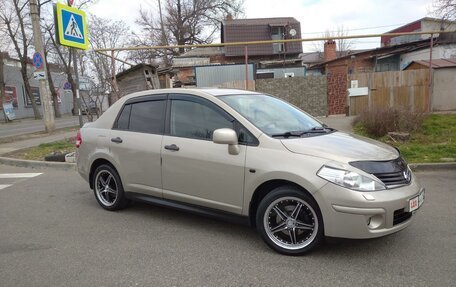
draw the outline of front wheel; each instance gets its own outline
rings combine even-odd
[[[300,190],[292,186],[283,186],[272,190],[260,203],[257,210],[256,219],[257,228],[265,242],[273,249],[285,255],[301,255],[308,252],[318,246],[323,239],[324,231],[322,216],[319,207],[313,198]]]

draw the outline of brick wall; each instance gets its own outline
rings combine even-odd
[[[346,114],[347,98],[347,68],[344,62],[343,64],[333,65],[327,65],[326,69],[327,77],[327,91],[328,113],[329,115],[340,114]]]
[[[314,116],[323,116],[327,114],[327,85],[326,76],[307,76],[305,77],[284,78],[270,79],[258,79],[255,83],[257,92],[261,92],[270,94],[276,96],[289,102]]]

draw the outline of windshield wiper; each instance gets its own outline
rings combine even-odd
[[[286,138],[293,137],[300,137],[307,134],[311,134],[328,133],[328,131],[330,132],[335,131],[335,129],[323,126],[317,126],[305,131],[288,131],[283,133],[270,135],[273,137],[282,137]]]
[[[303,135],[303,131],[287,131],[287,132],[276,134],[271,135],[271,137],[282,137],[286,138],[293,137],[301,137]]]

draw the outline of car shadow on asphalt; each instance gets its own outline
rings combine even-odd
[[[263,242],[255,229],[247,225],[217,219],[182,211],[139,202],[132,202],[124,212],[147,219],[148,217],[152,221],[165,221],[178,227],[187,228],[191,228],[200,232],[216,233],[222,237],[228,235],[232,238],[238,238],[239,240],[248,241],[248,245],[260,252],[269,251],[273,254],[277,254],[268,248],[265,244],[257,244]],[[400,235],[393,234],[384,237],[371,239],[349,239],[326,237],[323,243],[318,248],[307,255],[312,257],[317,256],[329,256],[342,259],[348,256],[353,256],[367,254],[383,254],[390,251],[393,245],[401,245],[396,241],[400,241]]]

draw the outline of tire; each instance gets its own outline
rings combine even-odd
[[[126,207],[129,201],[125,197],[124,190],[119,176],[116,170],[112,166],[104,164],[96,168],[94,172],[93,181],[93,189],[95,197],[100,206],[107,210],[113,211],[122,209]]]
[[[256,215],[256,225],[258,230],[266,244],[274,250],[282,254],[289,255],[302,255],[314,249],[323,241],[324,235],[324,227],[321,212],[318,205],[312,197],[306,193],[293,186],[283,186],[274,189],[263,198],[258,207]]]
[[[49,155],[48,155],[44,157],[45,162],[46,161],[57,162],[65,162],[65,156],[69,153],[54,153]]]

